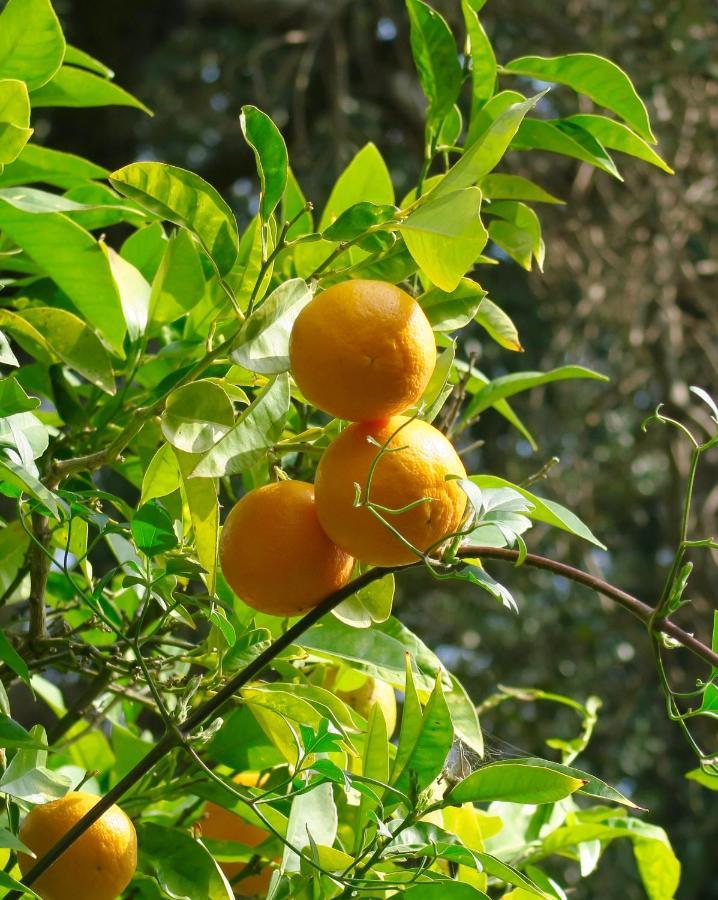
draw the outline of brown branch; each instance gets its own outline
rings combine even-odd
[[[167,732],[146,756],[111,789],[28,871],[23,880],[24,885],[32,885],[65,851],[78,838],[182,740],[190,738],[193,731],[218,713],[237,691],[262,672],[271,662],[324,616],[357,591],[392,572],[421,565],[418,561],[413,566],[370,570],[324,600],[291,627],[209,699],[197,707],[175,732]],[[522,564],[549,571],[584,585],[613,600],[646,624],[650,624],[653,608],[629,594],[598,578],[572,566],[533,554],[527,554]],[[718,654],[668,619],[653,621],[652,629],[665,633],[712,666],[718,666]],[[520,559],[518,551],[500,548],[468,545],[460,549],[459,555],[464,558],[493,559],[515,563]],[[13,890],[6,900],[19,900],[21,893]]]

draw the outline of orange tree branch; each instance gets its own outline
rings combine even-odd
[[[262,672],[277,656],[324,616],[357,591],[398,569],[377,568],[365,573],[325,599],[292,626],[214,695],[196,708],[174,732],[167,732],[143,758],[112,788],[54,845],[39,859],[24,877],[23,884],[30,886],[112,805],[118,801],[168,753],[185,739],[189,739],[193,731],[218,713],[237,691]],[[609,583],[572,566],[536,554],[527,554],[522,565],[546,570],[588,587],[613,600],[655,631],[665,633],[711,666],[718,667],[718,654],[668,619],[652,620],[654,608]],[[520,557],[518,551],[501,548],[467,545],[459,549],[459,557],[490,559],[516,563]],[[7,900],[19,900],[22,895],[18,890],[7,895]]]

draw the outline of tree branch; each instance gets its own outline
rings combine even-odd
[[[29,636],[29,643],[31,646],[48,638],[45,602],[45,593],[50,566],[50,558],[47,551],[50,539],[50,530],[47,518],[39,513],[32,513],[32,529],[36,543],[32,544],[29,551],[30,581],[29,605],[30,609]]]
[[[24,885],[31,885],[98,819],[176,746],[180,737],[188,740],[195,729],[220,712],[233,695],[261,672],[278,656],[324,616],[360,589],[399,569],[423,565],[419,562],[411,566],[371,569],[325,599],[291,627],[209,699],[196,708],[175,732],[167,732],[146,756],[111,789],[28,871],[23,880]],[[522,564],[548,571],[589,587],[616,602],[654,630],[668,635],[711,666],[718,666],[718,654],[668,619],[652,620],[653,608],[611,584],[572,566],[533,554],[527,554]],[[468,545],[460,548],[459,555],[463,558],[492,559],[515,563],[519,558],[518,550]],[[21,900],[21,892],[12,891],[6,900]]]

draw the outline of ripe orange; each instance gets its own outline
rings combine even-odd
[[[465,469],[450,442],[433,426],[421,420],[395,417],[381,422],[356,423],[347,427],[322,455],[315,478],[316,504],[320,522],[331,539],[346,551],[364,562],[379,566],[395,566],[415,562],[418,557],[366,508],[355,508],[355,483],[365,490],[370,468],[380,450],[370,439],[382,445],[394,434],[389,445],[393,452],[384,453],[375,468],[369,498],[375,504],[394,509],[401,508],[424,497],[432,500],[398,514],[382,513],[385,519],[413,546],[424,552],[460,527],[466,505],[466,496],[456,480],[444,480],[447,475],[466,476]]]
[[[351,574],[354,560],[329,539],[319,523],[312,484],[296,481],[282,481],[251,490],[231,510],[224,524],[220,546],[220,561],[222,570],[230,586],[247,604],[267,614],[294,616],[316,606],[321,600],[347,583]]]
[[[79,838],[62,855],[32,886],[43,900],[114,900],[131,881],[137,865],[137,842],[135,829],[130,819],[118,806],[113,805]],[[98,797],[85,792],[69,792],[62,798],[34,807],[25,818],[19,833],[20,840],[39,857],[47,851],[98,802]],[[18,862],[23,876],[31,869],[35,861],[26,854],[18,853]]]
[[[238,815],[212,802],[208,802],[200,822],[203,836],[214,840],[235,841],[249,848],[255,848],[268,837],[268,832],[244,820]],[[257,873],[242,879],[232,886],[236,896],[266,896],[272,874],[271,866],[265,866]],[[242,862],[221,862],[220,867],[230,882],[247,866]],[[234,782],[249,787],[261,785],[259,774],[255,772],[245,772],[235,776]]]
[[[432,374],[436,360],[436,350],[433,332],[424,312],[411,296],[393,284],[368,280],[350,280],[333,286],[318,295],[300,313],[294,325],[290,342],[290,358],[293,376],[305,397],[313,404],[333,416],[353,421],[377,420],[402,412],[419,400]]]

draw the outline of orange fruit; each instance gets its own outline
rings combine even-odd
[[[250,848],[255,848],[269,836],[268,832],[242,819],[239,815],[212,802],[207,802],[203,816],[199,821],[203,836],[214,840],[234,841]],[[257,896],[266,896],[273,871],[270,866],[265,866],[258,873],[249,875],[232,885],[235,895],[248,897]],[[220,867],[230,882],[247,866],[242,862],[221,862]],[[245,772],[238,775],[233,779],[236,783],[251,787],[261,785],[262,781],[257,772]]]
[[[368,280],[351,280],[334,285],[316,296],[300,313],[293,327],[290,343],[290,358],[293,376],[304,396],[314,405],[333,416],[352,421],[365,421],[382,419],[402,412],[419,400],[433,372],[436,360],[435,340],[429,321],[418,303],[407,293],[393,284]]]
[[[118,806],[113,805],[86,831],[33,883],[32,888],[45,900],[114,900],[131,881],[137,865],[137,841],[135,829],[130,819]],[[27,815],[20,829],[19,836],[23,843],[40,858],[99,801],[98,797],[85,792],[69,792],[62,798],[34,807]],[[33,866],[35,861],[24,853],[17,853],[20,869],[24,876]]]
[[[368,719],[373,706],[378,704],[382,712],[385,721],[388,737],[392,735],[396,726],[397,712],[396,697],[393,688],[384,681],[370,677],[358,688],[350,691],[337,691],[336,695],[360,715]]]
[[[354,560],[330,540],[320,525],[314,500],[314,486],[298,481],[280,481],[250,491],[232,508],[224,524],[220,545],[220,564],[225,577],[231,587],[242,600],[259,611],[273,615],[294,616],[314,607],[323,599],[346,584],[351,575]]]
[[[369,498],[375,504],[394,509],[402,508],[423,498],[432,498],[398,514],[381,513],[390,525],[415,547],[424,552],[459,529],[466,506],[466,496],[456,480],[446,480],[447,475],[466,477],[465,469],[450,442],[433,426],[421,420],[395,417],[381,422],[355,423],[346,428],[324,453],[318,467],[315,480],[316,504],[320,522],[328,535],[336,544],[359,560],[377,566],[395,566],[416,562],[417,556],[366,507],[355,508],[355,483],[364,491],[371,466],[380,450],[373,441],[382,445],[391,437],[389,451],[381,457],[374,469]]]

